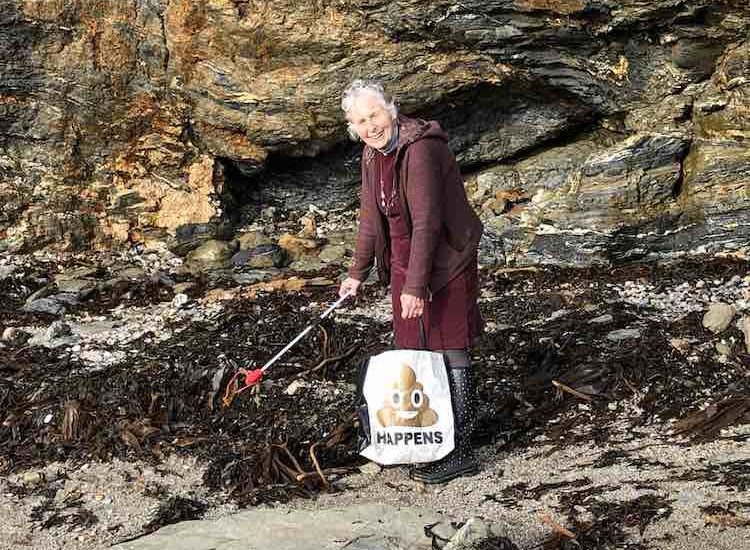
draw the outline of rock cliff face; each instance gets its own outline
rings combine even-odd
[[[237,0],[0,0],[0,247],[10,251],[45,247],[105,247],[170,239],[181,227],[226,219],[246,221],[253,216],[245,201],[285,201],[288,206],[351,206],[358,179],[357,147],[348,142],[338,105],[341,90],[356,76],[383,79],[406,113],[438,119],[452,136],[451,144],[467,177],[468,189],[488,228],[482,251],[486,260],[581,264],[614,262],[657,254],[746,250],[750,237],[750,12],[746,0],[476,0],[423,2],[416,0],[263,1]]]

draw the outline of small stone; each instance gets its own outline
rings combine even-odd
[[[284,391],[284,393],[291,396],[295,394],[299,389],[304,387],[305,383],[300,380],[294,380]]]
[[[606,338],[611,341],[618,342],[631,339],[637,339],[641,337],[640,329],[618,329],[611,332],[607,334]]]
[[[10,276],[17,269],[15,266],[11,265],[3,265],[1,266],[0,267],[0,281]]]
[[[178,293],[173,298],[171,303],[173,308],[179,309],[188,303],[190,299],[186,294],[182,293]]]
[[[671,338],[670,341],[670,345],[675,349],[681,353],[687,353],[690,348],[690,344],[688,340],[679,338]]]
[[[52,323],[46,330],[44,334],[44,338],[49,341],[57,338],[61,338],[67,336],[71,334],[71,327],[65,321],[57,320]]]
[[[64,305],[51,298],[40,298],[24,306],[23,309],[25,312],[38,313],[45,313],[53,315],[58,315],[64,312],[65,308]]]
[[[183,283],[178,283],[174,285],[173,290],[175,295],[180,294],[184,294],[188,291],[196,287],[196,284],[192,282],[181,282]]]
[[[285,250],[290,257],[294,259],[306,254],[310,253],[318,248],[321,244],[317,240],[309,238],[304,238],[293,235],[287,233],[280,236],[278,240],[278,245]]]
[[[232,256],[232,246],[228,243],[224,241],[212,240],[208,240],[197,248],[189,252],[187,256],[187,261],[191,263],[218,265],[222,265]]]
[[[731,305],[723,303],[716,303],[711,305],[705,314],[702,322],[703,326],[715,334],[719,333],[726,329],[730,324],[736,312],[735,308]]]
[[[80,296],[76,293],[61,292],[49,297],[64,306],[69,305],[73,306],[80,303],[79,297]]]
[[[237,273],[232,275],[232,278],[237,284],[244,285],[254,284],[260,282],[272,280],[273,278],[278,276],[278,271],[274,269],[264,270],[257,269],[252,271],[244,273]]]
[[[745,339],[745,344],[746,352],[750,354],[750,316],[745,316],[738,322],[740,330],[743,332]]]
[[[136,281],[145,278],[145,272],[142,268],[138,267],[130,267],[120,270],[115,273],[116,278],[121,280]]]
[[[345,258],[347,250],[344,245],[327,245],[320,251],[319,258],[323,261],[329,263],[334,263],[343,261]]]
[[[728,343],[724,341],[721,341],[716,343],[715,347],[717,351],[718,352],[723,355],[730,355],[732,351],[731,347]]]
[[[484,211],[491,212],[492,214],[499,215],[503,213],[508,206],[508,202],[505,198],[492,197],[484,202],[480,208]]]
[[[89,294],[94,289],[96,285],[95,281],[80,279],[64,279],[57,281],[57,289],[61,292],[85,295]]]
[[[447,522],[441,522],[431,527],[429,531],[433,538],[432,544],[433,548],[437,545],[438,548],[442,548],[455,535],[458,530],[455,523],[445,521]]]
[[[359,471],[363,474],[370,475],[379,473],[382,469],[381,465],[371,461],[359,467]]]
[[[333,286],[335,282],[331,279],[324,277],[314,277],[306,280],[306,286],[315,287],[322,287]]]
[[[7,327],[3,332],[0,338],[3,341],[15,346],[22,346],[28,341],[31,336],[30,334],[16,327]]]
[[[262,209],[260,214],[262,218],[267,219],[273,220],[274,217],[278,209],[274,206],[269,206]]]
[[[240,250],[250,250],[258,246],[272,243],[271,239],[263,233],[259,231],[250,231],[240,234],[237,238]]]
[[[44,476],[41,472],[37,471],[29,471],[22,474],[21,479],[24,484],[29,485],[35,485],[42,482],[44,480]]]
[[[614,319],[612,315],[610,314],[605,314],[594,318],[589,321],[589,323],[602,324],[609,323],[613,321]]]
[[[97,267],[84,266],[59,273],[54,275],[54,279],[58,284],[62,281],[66,281],[80,279],[85,279],[96,276],[98,269]]]
[[[316,223],[314,217],[310,216],[303,216],[298,220],[302,226],[302,228],[297,236],[308,239],[314,239],[317,235],[317,228]]]
[[[243,265],[253,268],[262,268],[283,267],[287,261],[287,254],[280,246],[273,244],[262,244],[250,250],[242,250],[232,257],[232,264],[236,266]]]
[[[489,538],[493,535],[490,525],[478,517],[471,517],[466,522],[453,536],[450,541],[445,547],[445,550],[458,550],[464,548],[472,548],[479,545],[480,542]]]

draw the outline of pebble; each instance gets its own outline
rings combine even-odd
[[[631,339],[637,339],[641,337],[641,333],[639,329],[618,329],[611,332],[607,334],[606,338],[611,341],[618,342]]]
[[[589,321],[589,323],[602,324],[613,322],[614,318],[611,314],[605,314],[594,318]]]
[[[46,313],[54,315],[58,315],[64,312],[65,309],[63,305],[57,301],[51,298],[41,298],[31,302],[23,307],[23,311],[34,313]]]
[[[467,548],[471,548],[478,545],[478,543],[492,536],[491,526],[479,517],[471,517],[466,522],[456,533],[445,547],[445,550],[457,550]]]
[[[724,303],[715,303],[709,307],[708,311],[704,315],[702,323],[705,328],[716,334],[721,332],[729,326],[736,312],[735,308],[731,305]]]
[[[179,309],[181,308],[189,302],[189,298],[186,294],[182,293],[177,293],[173,298],[171,303],[174,308]]]
[[[12,344],[10,345],[20,346],[26,343],[31,336],[29,333],[23,330],[16,327],[7,327],[3,332],[0,340]]]
[[[178,294],[183,294],[187,292],[187,291],[196,287],[196,284],[192,282],[185,282],[181,283],[174,284],[173,290],[176,296]]]
[[[45,330],[44,337],[47,340],[54,340],[54,339],[70,335],[71,333],[71,326],[62,320],[55,321]]]
[[[29,485],[36,485],[44,480],[44,476],[41,472],[37,471],[30,471],[24,473],[21,477],[23,483]]]
[[[1,265],[0,268],[0,280],[2,280],[8,277],[15,271],[16,271],[17,267],[13,265]]]
[[[732,349],[730,345],[724,341],[721,341],[716,343],[715,347],[718,352],[723,355],[730,355],[732,351]]]
[[[738,327],[744,335],[746,352],[750,354],[750,316],[744,316],[738,323]]]
[[[382,469],[381,465],[371,461],[359,467],[359,471],[363,474],[370,475],[379,473]]]
[[[292,382],[284,391],[284,393],[291,396],[295,394],[299,389],[304,387],[305,385],[304,381],[297,379]]]

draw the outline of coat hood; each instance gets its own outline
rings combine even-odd
[[[437,121],[428,121],[421,119],[412,118],[402,115],[398,116],[399,131],[398,142],[396,150],[398,155],[409,145],[420,139],[427,138],[433,138],[440,139],[447,143],[448,141],[448,135],[441,127]],[[376,150],[368,145],[364,145],[363,156],[368,164],[374,157]]]
[[[448,134],[442,129],[437,121],[427,121],[420,119],[410,118],[400,114],[398,118],[399,130],[398,150],[399,150],[420,139],[425,138],[436,138],[441,139],[446,142],[448,141]]]

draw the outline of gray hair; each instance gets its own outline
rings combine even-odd
[[[384,91],[382,84],[372,80],[356,79],[349,84],[342,94],[341,107],[347,117],[356,99],[366,93],[373,95],[378,99],[386,110],[395,121],[398,115],[398,110],[392,97]],[[354,140],[358,140],[359,136],[354,129],[351,122],[347,122],[347,131]]]

